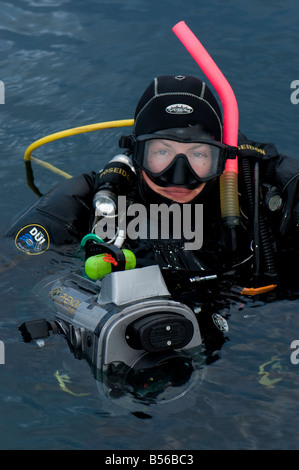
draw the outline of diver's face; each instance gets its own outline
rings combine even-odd
[[[212,159],[208,145],[197,143],[184,143],[161,139],[157,139],[150,142],[147,152],[147,167],[154,173],[158,173],[166,168],[174,159],[176,155],[183,154],[187,156],[189,162],[193,169],[200,177],[204,178],[210,171]],[[172,186],[168,187],[163,187],[159,186],[155,183],[142,171],[143,178],[149,187],[154,191],[160,195],[175,202],[182,203],[187,203],[191,201],[201,192],[206,183],[201,183],[196,189],[189,189],[181,187]]]

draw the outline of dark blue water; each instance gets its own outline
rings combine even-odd
[[[83,3],[76,0],[15,0],[1,2],[0,37],[1,62],[0,79],[5,83],[5,104],[0,105],[1,125],[0,191],[1,229],[2,234],[12,217],[36,200],[37,196],[27,186],[23,157],[25,149],[34,141],[56,131],[96,122],[132,118],[137,99],[154,76],[164,74],[192,74],[203,78],[201,71],[170,29],[183,19],[203,43],[232,85],[239,104],[241,129],[250,139],[276,143],[280,152],[297,157],[299,107],[291,103],[291,81],[299,79],[298,30],[299,6],[297,0],[253,0],[249,2],[209,0],[183,2],[176,0],[87,0]],[[47,308],[29,293],[27,267],[21,263],[14,271],[9,264],[1,267],[1,293],[0,338],[5,344],[5,364],[0,365],[0,449],[166,449],[298,449],[297,418],[299,410],[299,367],[290,363],[291,342],[299,338],[298,300],[284,299],[271,303],[253,300],[243,307],[235,300],[225,313],[230,314],[229,340],[223,346],[218,360],[202,369],[199,380],[188,393],[188,399],[176,400],[168,406],[145,408],[136,400],[126,397],[122,400],[109,400],[102,393],[87,364],[73,358],[62,336],[51,337],[44,348],[23,343],[17,332],[17,326],[29,317],[48,316]],[[122,128],[68,138],[40,148],[34,154],[73,175],[98,168],[117,152],[118,137],[124,132]],[[35,182],[43,193],[61,180],[60,176],[34,166]],[[60,387],[58,377],[70,376],[69,393]]]

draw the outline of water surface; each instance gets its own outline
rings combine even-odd
[[[203,74],[170,29],[179,21],[184,19],[210,53],[232,85],[239,104],[241,129],[250,138],[265,142],[275,142],[279,151],[298,158],[297,143],[299,108],[290,101],[292,81],[299,78],[298,47],[298,28],[299,6],[295,0],[242,2],[215,0],[204,1],[152,0],[87,0],[83,3],[76,0],[17,0],[1,2],[0,39],[1,61],[0,78],[5,84],[5,104],[0,106],[1,119],[0,202],[2,234],[12,218],[38,198],[27,186],[23,157],[25,149],[35,140],[59,130],[102,121],[132,118],[137,99],[154,76],[165,74],[193,74],[203,79]],[[5,343],[5,365],[0,365],[0,449],[166,449],[298,449],[297,429],[299,366],[290,362],[290,343],[298,337],[298,301],[294,298],[269,303],[253,300],[243,307],[235,300],[229,308],[229,340],[222,347],[219,359],[203,369],[200,379],[188,394],[188,400],[179,400],[165,409],[153,406],[145,410],[138,401],[129,398],[119,401],[103,397],[87,363],[75,360],[62,336],[51,337],[44,348],[23,343],[16,328],[23,320],[49,315],[45,305],[31,294],[32,283],[27,273],[29,266],[21,262],[15,270],[6,264],[2,270],[1,281],[0,339]],[[34,154],[73,175],[86,171],[97,170],[118,151],[118,138],[126,129],[113,129],[66,139],[40,148]],[[35,183],[43,193],[63,178],[34,166]],[[57,376],[71,376],[70,393],[61,389]],[[34,266],[35,274],[43,273],[48,267]]]

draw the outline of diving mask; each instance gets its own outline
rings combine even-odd
[[[236,153],[236,149],[214,140],[209,136],[205,135],[186,135],[185,129],[172,129],[146,135],[142,135],[135,138],[134,152],[134,160],[140,169],[144,170],[151,180],[158,185],[164,187],[176,186],[191,189],[198,187],[201,184],[220,176],[223,172],[227,158],[235,158]]]

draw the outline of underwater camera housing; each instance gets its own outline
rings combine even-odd
[[[126,271],[120,271],[112,272],[96,283],[76,274],[71,274],[54,283],[49,293],[50,297],[53,301],[57,310],[56,316],[58,324],[65,335],[76,357],[86,359],[95,369],[105,372],[111,363],[116,364],[121,363],[130,368],[135,367],[139,361],[149,355],[155,357],[165,353],[190,350],[201,344],[201,337],[197,321],[191,309],[182,303],[172,300],[158,265]]]
[[[127,393],[138,400],[164,404],[164,408],[179,398],[185,397],[199,379],[197,363],[202,350],[202,341],[197,319],[193,311],[183,303],[173,300],[167,288],[159,266],[149,266],[136,269],[112,272],[96,282],[84,277],[80,274],[72,273],[50,282],[39,291],[39,296],[44,288],[51,306],[55,305],[55,320],[50,322],[44,319],[25,322],[19,328],[25,342],[38,341],[49,336],[50,332],[63,334],[66,338],[71,351],[77,359],[86,359],[91,368],[101,397],[117,398],[118,405],[127,406]]]

